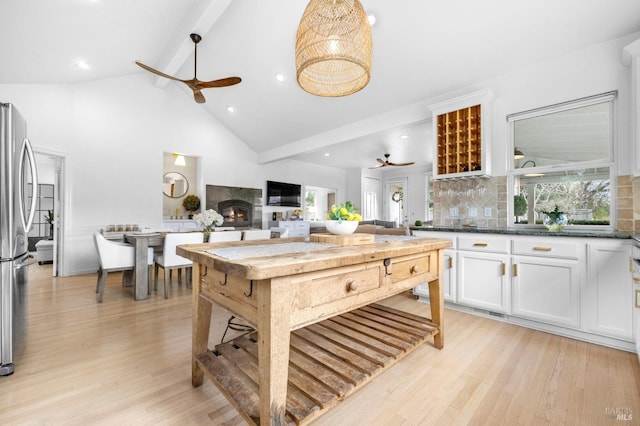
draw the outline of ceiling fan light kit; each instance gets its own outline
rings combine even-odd
[[[310,0],[305,10],[298,27],[295,49],[297,82],[302,89],[314,95],[329,97],[345,96],[357,92],[366,86],[370,79],[372,48],[371,30],[365,11],[358,0]]]
[[[159,76],[184,83],[193,91],[195,101],[198,103],[205,103],[206,100],[201,92],[202,89],[211,88],[231,86],[241,82],[241,78],[237,77],[231,77],[209,81],[202,81],[197,79],[197,45],[203,39],[199,34],[191,33],[190,37],[194,44],[194,78],[189,80],[180,79],[157,70],[144,64],[139,61],[134,61],[137,65],[146,70]]]

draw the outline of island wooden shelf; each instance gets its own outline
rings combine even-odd
[[[438,328],[426,319],[379,305],[373,304],[292,332],[290,345],[286,410],[286,424],[305,424],[313,420],[363,386],[438,332]],[[250,417],[255,424],[260,424],[259,413],[259,373],[257,335],[253,333],[216,346],[214,350],[197,355],[197,362],[211,381],[224,388],[228,397]]]
[[[249,424],[308,424],[432,337],[434,347],[440,349],[444,346],[443,317],[443,296],[439,281],[443,249],[452,245],[448,240],[408,237],[367,244],[340,246],[314,242],[262,241],[198,244],[178,247],[177,253],[194,261],[193,284],[192,382],[194,387],[202,385],[205,374],[229,400]],[[255,333],[209,348],[208,336],[214,302],[243,318],[256,329]],[[427,282],[430,293],[430,320],[376,304],[389,296],[403,292]]]

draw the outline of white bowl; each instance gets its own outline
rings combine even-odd
[[[326,228],[330,233],[338,235],[348,235],[354,233],[359,223],[358,221],[350,221],[342,220],[344,221],[330,220],[326,220],[325,223]]]

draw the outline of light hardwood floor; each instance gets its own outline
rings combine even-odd
[[[29,331],[26,353],[17,365],[15,374],[0,378],[0,425],[157,425],[189,425],[194,424],[241,425],[245,422],[210,382],[193,389],[190,381],[191,291],[173,281],[173,297],[164,300],[161,289],[148,300],[133,302],[131,288],[122,288],[119,274],[109,274],[103,304],[97,304],[95,294],[96,275],[50,278],[51,266],[33,267],[29,291]],[[439,351],[429,344],[422,346],[315,422],[314,425],[527,425],[531,424],[602,425],[640,424],[640,368],[635,354],[564,338],[446,309],[445,318],[445,348]],[[405,294],[388,299],[388,305],[427,316],[428,306]],[[210,338],[219,342],[228,314],[217,309]],[[617,420],[615,413],[631,415],[633,420]]]

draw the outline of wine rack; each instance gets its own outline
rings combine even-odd
[[[469,172],[482,170],[482,122],[481,118],[482,108],[479,104],[442,114],[437,116],[437,175],[444,175]]]

